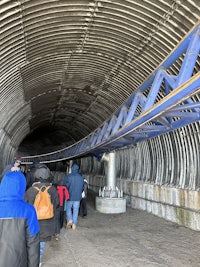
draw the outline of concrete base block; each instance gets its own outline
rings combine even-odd
[[[122,198],[110,198],[96,197],[96,210],[102,213],[113,214],[121,213],[125,213],[126,211],[126,199]]]

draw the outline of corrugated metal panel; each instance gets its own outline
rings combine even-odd
[[[21,123],[20,109],[29,103],[31,108],[26,115],[29,119],[30,132],[45,124],[53,127],[64,128],[66,132],[66,138],[73,136],[75,140],[79,140],[95,129],[113,113],[139,86],[170,52],[200,17],[199,1],[159,0],[114,0],[90,1],[83,0],[75,1],[35,0],[7,1],[0,2],[1,16],[1,95],[3,118],[0,122],[2,126],[16,114],[16,125]],[[172,73],[176,74],[180,65],[178,61],[176,66],[172,69]],[[23,139],[27,134],[26,130],[21,133]],[[164,96],[160,94],[160,99]],[[8,129],[8,133],[13,131]]]

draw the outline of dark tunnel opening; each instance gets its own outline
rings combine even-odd
[[[43,125],[38,128],[28,135],[21,143],[18,149],[18,153],[21,155],[29,155],[29,156],[48,153],[57,150],[63,149],[63,148],[72,144],[73,140],[71,140],[64,130],[57,127],[55,127],[48,125]]]

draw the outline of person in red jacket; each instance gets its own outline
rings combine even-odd
[[[55,185],[56,188],[59,196],[60,204],[59,210],[57,216],[56,230],[56,234],[55,237],[57,241],[59,236],[60,232],[60,229],[62,229],[64,223],[65,213],[64,209],[65,205],[65,203],[69,198],[69,194],[68,190],[64,184],[63,186],[64,181],[60,180],[57,185]]]

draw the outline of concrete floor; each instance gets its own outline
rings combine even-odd
[[[59,241],[53,240],[46,244],[45,252],[42,266],[47,267],[102,267],[159,267],[195,267],[200,266],[200,233],[164,220],[146,212],[127,208],[127,212],[123,214],[111,215],[99,213],[94,209],[95,198],[91,195],[88,199],[88,217],[84,220],[80,215],[77,230],[66,229],[62,229]]]

